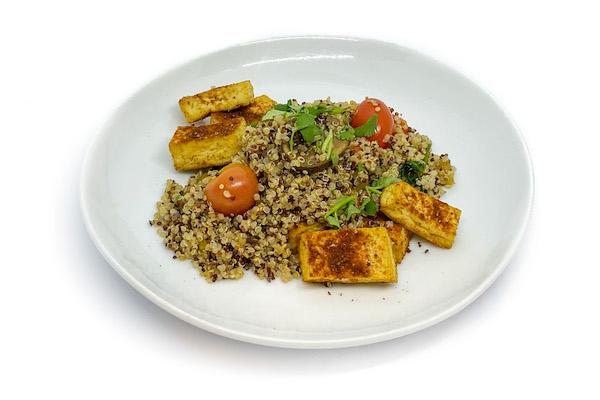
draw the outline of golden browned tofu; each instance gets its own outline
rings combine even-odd
[[[233,157],[241,148],[241,139],[246,127],[245,122],[243,118],[236,118],[217,124],[198,126],[179,126],[168,145],[173,159],[175,170],[193,170],[206,167],[224,165],[230,163]]]
[[[409,246],[410,240],[412,236],[412,232],[411,232],[400,224],[386,219],[380,219],[381,226],[385,227],[392,243],[392,249],[394,254],[394,258],[397,263],[401,263],[406,253]]]
[[[392,283],[397,282],[397,272],[391,245],[391,241],[385,228],[381,227],[368,228],[331,230],[309,232],[301,234],[299,249],[299,257],[303,280],[307,282],[365,283],[385,282]]]
[[[230,118],[243,117],[248,125],[254,125],[261,121],[262,117],[277,103],[266,95],[261,95],[261,96],[254,98],[250,104],[235,110],[227,112],[215,112],[210,114],[210,124],[218,123]]]
[[[298,247],[300,240],[300,238],[303,233],[321,230],[324,229],[324,225],[320,223],[315,223],[311,225],[307,225],[306,223],[301,223],[292,228],[288,233],[288,246],[290,250],[295,251]]]
[[[394,258],[397,264],[402,261],[408,249],[410,241],[412,237],[412,233],[401,225],[392,221],[380,212],[377,216],[372,219],[366,219],[367,226],[371,227],[376,226],[380,226],[386,228],[387,231],[392,243],[392,249],[394,254]]]
[[[419,191],[405,182],[399,182],[387,187],[383,192],[380,198],[380,210],[391,219],[416,234],[436,245],[445,248],[451,248],[455,238],[457,228],[462,211]]]
[[[392,242],[392,249],[394,254],[394,258],[396,263],[401,263],[408,249],[412,233],[401,225],[395,222],[392,226],[386,226],[386,229],[390,238]]]
[[[254,97],[253,87],[250,81],[249,80],[220,87],[216,87],[204,92],[191,96],[186,96],[179,100],[179,106],[185,118],[188,122],[192,122],[203,119],[211,113],[222,111],[229,111],[250,104]]]

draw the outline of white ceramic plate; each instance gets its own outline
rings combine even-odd
[[[413,50],[377,41],[351,38],[301,37],[265,40],[233,47],[195,59],[150,82],[122,105],[104,127],[86,157],[81,184],[81,201],[86,227],[99,250],[122,277],[153,302],[187,322],[220,335],[266,345],[305,348],[327,348],[359,345],[394,338],[428,327],[458,312],[486,290],[508,263],[524,231],[533,198],[533,174],[525,143],[506,114],[487,93],[456,71]],[[443,199],[463,211],[455,246],[445,251],[424,243],[420,248],[413,238],[412,251],[400,266],[398,285],[355,285],[327,287],[295,281],[289,283],[260,281],[250,272],[241,280],[207,284],[187,262],[175,261],[149,223],[168,177],[184,183],[190,174],[174,172],[167,144],[177,125],[186,124],[177,106],[178,98],[218,85],[250,79],[257,95],[264,93],[281,102],[291,98],[310,100],[330,97],[335,100],[361,99],[367,96],[377,97],[404,114],[410,125],[432,138],[435,153],[448,153],[457,170],[456,184]]]

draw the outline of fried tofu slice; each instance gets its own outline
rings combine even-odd
[[[372,227],[380,226],[386,229],[392,242],[392,249],[394,254],[394,258],[397,264],[401,263],[408,250],[409,244],[413,234],[407,229],[400,224],[393,221],[388,218],[382,213],[378,213],[377,216],[371,219],[366,219],[367,223],[367,226]]]
[[[253,99],[251,103],[248,105],[232,111],[226,112],[215,112],[210,114],[210,122],[211,124],[223,122],[225,120],[230,118],[243,117],[248,125],[255,125],[260,122],[262,118],[268,111],[272,109],[276,102],[264,94]]]
[[[250,104],[254,97],[253,87],[250,81],[246,80],[241,82],[213,88],[207,91],[191,96],[186,96],[179,100],[179,105],[187,122],[194,122],[203,119],[211,113],[223,111],[229,111]]]
[[[391,226],[385,226],[392,243],[392,248],[394,256],[395,261],[397,264],[401,263],[408,249],[410,241],[412,237],[412,233],[408,229],[397,223],[395,223]]]
[[[385,188],[380,198],[380,209],[387,217],[400,224],[410,231],[438,246],[444,248],[452,248],[461,214],[460,210],[449,205],[416,189],[407,183],[399,182]]]
[[[387,231],[392,243],[392,249],[394,254],[394,258],[397,264],[402,261],[408,249],[410,241],[412,237],[412,232],[411,232],[400,224],[392,221],[380,213],[372,221],[371,226],[383,226]]]
[[[326,228],[322,223],[316,223],[309,225],[305,223],[299,223],[293,228],[288,232],[288,246],[291,250],[295,252],[297,250],[300,240],[301,235],[307,232],[317,231]]]
[[[382,227],[368,228],[331,230],[307,232],[300,236],[299,257],[303,281],[310,282],[359,283],[397,283],[397,271],[390,239],[386,229]]]
[[[232,158],[241,148],[241,140],[245,130],[246,125],[243,118],[230,119],[220,124],[205,125],[201,126],[182,126],[178,127],[169,143],[169,149],[173,159],[174,166],[176,170],[193,170],[213,166],[219,166],[227,164],[231,162]]]

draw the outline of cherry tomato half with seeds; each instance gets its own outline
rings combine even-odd
[[[234,163],[227,166],[221,171],[219,175],[209,182],[205,189],[205,194],[208,202],[213,208],[217,212],[227,215],[237,215],[242,214],[254,206],[255,202],[254,196],[258,191],[258,182],[255,174],[248,165]]]
[[[368,98],[359,104],[359,105],[351,120],[350,125],[355,128],[366,123],[371,116],[377,115],[377,127],[376,131],[373,135],[365,138],[371,141],[377,141],[380,147],[387,148],[391,145],[384,141],[385,137],[393,134],[394,130],[393,116],[389,108],[380,100],[372,98]]]

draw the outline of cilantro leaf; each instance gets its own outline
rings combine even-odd
[[[340,228],[340,224],[338,216],[338,212],[344,212],[345,208],[348,214],[347,207],[351,206],[356,208],[354,204],[356,200],[356,196],[352,195],[353,196],[345,196],[339,199],[327,212],[324,217],[327,222],[331,225]]]
[[[353,195],[351,196],[344,196],[337,201],[328,211],[325,215],[326,217],[330,215],[335,214],[340,210],[347,206],[350,202],[355,202],[356,198],[357,197]]]
[[[331,109],[330,113],[334,115],[343,113],[344,112],[347,110],[347,107],[335,106]]]
[[[314,116],[317,116],[330,110],[327,106],[320,104],[317,105],[304,107],[304,111]]]
[[[400,179],[399,178],[391,177],[381,177],[372,183],[371,187],[378,189],[382,189],[392,184],[400,181]]]
[[[349,128],[345,130],[338,133],[337,137],[341,140],[347,140],[349,141],[355,139],[356,135],[355,137],[354,129],[351,127],[347,127]]]
[[[295,127],[297,130],[301,130],[305,128],[315,124],[314,120],[315,118],[313,115],[304,113],[299,113],[296,117]]]
[[[381,177],[370,185],[366,187],[367,192],[373,193],[377,193],[377,194],[381,193],[381,190],[394,183],[401,181],[401,179],[392,177]]]
[[[367,216],[376,216],[379,208],[376,202],[370,196],[364,200],[363,201],[360,208],[362,213]]]
[[[366,123],[358,127],[354,128],[354,135],[357,137],[367,137],[371,136],[376,132],[378,119],[377,115],[373,115],[368,119]]]
[[[288,100],[287,104],[291,111],[294,112],[298,113],[299,112],[302,110],[303,106],[299,104],[294,104],[291,99],[289,100]]]
[[[337,215],[330,215],[326,217],[326,220],[329,224],[338,228],[340,228],[340,223],[338,218]]]
[[[268,111],[267,112],[262,118],[262,121],[270,120],[274,118],[277,115],[291,115],[289,112],[276,109],[272,109]]]
[[[289,104],[277,104],[272,108],[279,111],[283,111],[287,112],[291,111]]]
[[[365,166],[363,166],[365,165],[361,163],[357,165],[357,171],[360,172],[367,172],[367,170]]]
[[[361,213],[361,209],[360,209],[353,204],[349,204],[346,209],[346,215],[347,219],[350,219],[352,215]]]
[[[309,125],[302,129],[300,131],[305,142],[309,144],[315,142],[316,138],[322,134],[322,129],[315,124],[311,124],[313,125]]]

